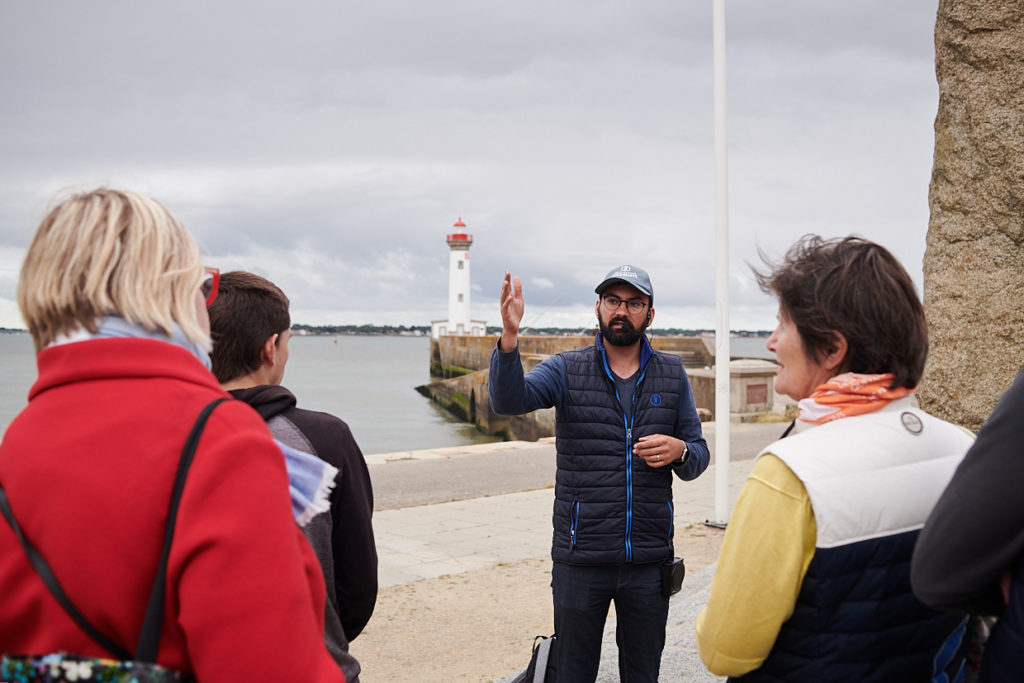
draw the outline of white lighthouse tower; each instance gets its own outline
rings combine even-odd
[[[465,335],[469,333],[470,325],[470,270],[469,249],[473,241],[472,234],[467,233],[465,224],[460,217],[452,226],[456,230],[445,237],[450,250],[449,269],[448,334]]]
[[[432,337],[436,338],[445,335],[483,336],[486,331],[486,322],[470,320],[470,272],[469,249],[473,242],[473,235],[466,232],[466,226],[460,217],[453,225],[454,231],[446,235],[446,240],[450,250],[449,261],[449,295],[447,320],[432,320]]]

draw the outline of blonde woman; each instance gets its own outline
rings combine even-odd
[[[71,602],[100,633],[130,651],[134,650],[157,568],[175,473],[186,437],[201,410],[214,399],[226,396],[209,370],[210,336],[206,306],[216,294],[216,272],[202,266],[196,243],[180,222],[155,200],[129,192],[101,189],[72,196],[47,213],[28,250],[19,280],[18,302],[37,349],[38,379],[29,392],[29,404],[10,425],[0,445],[0,482],[22,531],[49,564]],[[157,663],[205,681],[343,681],[343,676],[324,648],[322,633],[324,589],[316,559],[292,517],[285,463],[260,417],[243,403],[228,401],[211,413],[183,488],[167,569],[165,607]],[[87,656],[110,657],[53,598],[10,526],[0,518],[0,652],[33,654],[62,651]],[[200,283],[211,274],[214,288],[204,296]]]

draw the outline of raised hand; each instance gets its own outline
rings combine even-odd
[[[519,326],[524,313],[524,304],[522,292],[522,285],[519,277],[512,278],[510,271],[506,269],[500,297],[500,308],[503,325],[503,331],[498,347],[505,352],[512,351],[517,345]]]

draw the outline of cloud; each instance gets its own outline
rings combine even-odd
[[[531,284],[539,289],[552,289],[555,287],[555,283],[548,278],[543,277],[539,277],[532,280]]]
[[[716,306],[710,4],[663,2],[550,3],[447,0],[426,4],[382,2],[357,4],[302,0],[286,5],[237,2],[150,4],[8,3],[0,12],[0,248],[24,249],[55,192],[66,186],[119,185],[154,195],[180,216],[201,244],[208,263],[253,269],[282,285],[303,321],[425,324],[446,314],[448,250],[443,238],[460,215],[474,235],[472,317],[498,321],[496,294],[506,267],[524,279],[529,314],[570,327],[591,325],[594,282],[618,262],[633,262],[649,270],[658,290],[658,324],[685,327],[713,327]],[[759,264],[758,249],[777,255],[803,233],[862,234],[892,248],[921,286],[937,88],[933,64],[934,3],[869,1],[855,5],[789,0],[770,4],[740,0],[727,7],[730,270],[730,316],[734,327],[773,326],[774,302],[753,285],[748,264]]]

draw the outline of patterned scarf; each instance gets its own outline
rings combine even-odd
[[[81,341],[105,338],[143,338],[164,341],[181,347],[191,352],[209,371],[212,367],[210,358],[206,351],[197,343],[188,338],[177,323],[172,323],[172,332],[169,336],[159,329],[151,330],[116,315],[107,315],[96,319],[97,332],[93,334],[84,328],[79,328],[66,334],[59,334],[49,346],[54,346]]]
[[[916,392],[916,388],[910,389],[901,386],[893,389],[886,388],[892,383],[893,373],[873,374],[845,373],[834,377],[814,390],[810,397],[798,401],[798,421],[819,424],[879,410],[894,400],[908,396]]]
[[[275,442],[283,452],[289,480],[289,488],[294,516],[300,528],[309,523],[314,517],[330,509],[329,497],[334,486],[338,469],[317,457],[289,446],[275,439]]]

